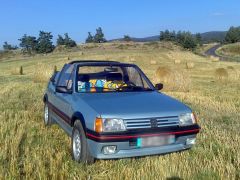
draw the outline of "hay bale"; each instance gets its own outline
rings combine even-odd
[[[181,60],[177,59],[175,61],[174,59],[174,64],[180,64],[181,62]]]
[[[219,57],[211,56],[210,57],[210,58],[212,62],[216,62],[220,61],[220,58]]]
[[[150,63],[152,65],[156,65],[157,63],[157,61],[153,60],[151,60]]]
[[[191,69],[194,68],[194,63],[192,62],[186,62],[186,67],[187,69]]]
[[[132,59],[131,57],[129,61],[132,62],[136,62],[135,58],[132,57]]]
[[[11,71],[11,75],[23,75],[23,68],[21,65],[20,67],[12,69]]]
[[[228,79],[228,73],[226,69],[222,68],[217,68],[215,71],[215,76],[217,80],[224,80]]]
[[[227,69],[234,70],[234,67],[232,66],[227,66]]]
[[[164,85],[164,90],[171,91],[181,91],[186,92],[190,90],[190,86],[191,82],[187,72],[180,71],[179,69],[172,69],[168,67],[164,67],[159,67],[158,68],[153,78],[155,83],[163,83]]]
[[[63,59],[65,60],[70,60],[70,57],[68,56]]]

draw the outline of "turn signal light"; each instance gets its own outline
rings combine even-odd
[[[95,131],[98,132],[102,132],[103,130],[103,125],[102,118],[96,118],[95,123]]]

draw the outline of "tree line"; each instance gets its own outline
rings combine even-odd
[[[225,38],[225,42],[228,43],[233,43],[240,42],[240,27],[232,27],[234,26],[230,27],[226,34]]]
[[[52,36],[51,32],[40,31],[38,37],[33,36],[25,34],[19,39],[18,40],[20,41],[19,46],[21,49],[23,53],[31,54],[40,53],[38,54],[45,53],[49,53],[53,51],[57,46],[63,46],[67,48],[70,48],[78,46],[77,45],[76,41],[69,37],[68,33],[66,33],[62,36],[63,35],[58,35],[58,37],[56,41],[56,47],[53,43],[52,38],[53,40],[53,34]],[[93,37],[89,31],[88,36],[86,40],[86,43],[92,43],[90,42],[99,43],[103,43],[108,41],[104,38],[104,34],[101,27],[100,27],[96,29],[96,33]],[[8,44],[8,42],[4,42],[3,47],[4,51],[14,50],[18,48],[19,47]]]
[[[69,37],[68,33],[65,33],[63,36],[59,34],[56,43],[56,47],[52,42],[53,36],[50,32],[40,31],[38,37],[32,36],[25,34],[19,39],[20,43],[19,46],[23,53],[33,54],[36,53],[49,53],[53,51],[57,46],[63,46],[67,48],[71,48],[77,46],[77,44],[74,40]],[[159,41],[170,41],[174,42],[187,49],[194,50],[198,46],[202,46],[202,38],[200,33],[194,34],[187,31],[178,31],[177,33],[174,31],[164,30],[166,31],[160,31]],[[89,31],[85,43],[102,43],[107,42],[101,27],[98,27],[94,35]],[[240,27],[230,27],[226,34],[224,43],[231,43],[240,42]],[[4,42],[3,47],[4,51],[14,50],[19,47],[12,45],[7,42]],[[130,41],[133,39],[128,35],[124,35],[123,40],[126,41]]]
[[[192,50],[194,50],[198,45],[202,45],[202,38],[200,33],[198,33],[194,35],[189,32],[183,31],[178,31],[177,33],[174,31],[164,30],[166,31],[161,31],[160,34],[159,40],[162,41],[170,41],[175,42],[184,48]]]

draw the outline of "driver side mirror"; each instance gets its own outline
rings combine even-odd
[[[72,92],[72,90],[71,89],[67,89],[67,87],[63,86],[56,86],[56,92],[60,93],[64,93],[71,94]]]
[[[155,85],[155,89],[158,90],[162,90],[163,88],[163,84],[161,83],[159,83]]]

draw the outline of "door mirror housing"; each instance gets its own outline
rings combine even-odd
[[[162,90],[163,88],[163,84],[161,83],[159,83],[155,85],[155,89],[158,90]]]
[[[56,86],[56,92],[60,93],[64,93],[71,94],[72,92],[72,90],[71,89],[67,89],[67,87],[63,86]]]

